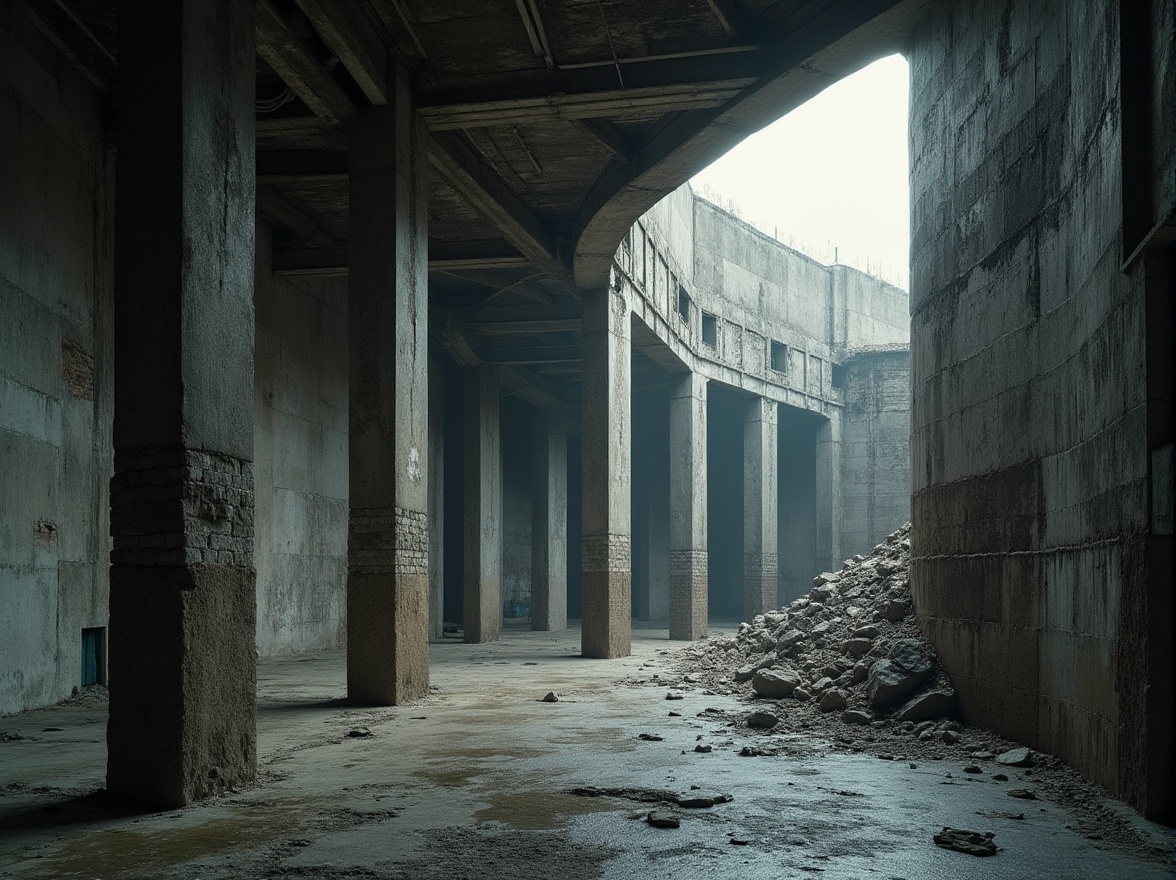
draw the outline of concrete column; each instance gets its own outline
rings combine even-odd
[[[567,458],[566,415],[559,412],[540,410],[535,414],[532,439],[532,531],[531,614],[533,630],[562,630],[567,628]]]
[[[693,640],[706,634],[708,602],[707,507],[707,380],[694,372],[675,379],[671,389],[669,419],[670,513],[669,584],[669,638],[673,640]]]
[[[839,414],[833,413],[817,430],[815,455],[816,485],[816,564],[823,570],[835,570],[841,559],[841,535],[839,501],[841,497],[841,424]]]
[[[107,787],[111,795],[173,808],[247,783],[254,777],[256,763],[253,431],[254,283],[254,4],[249,0],[177,0],[171,3],[125,0],[119,6],[119,144],[117,164],[116,236],[114,476],[111,481],[110,674]]]
[[[350,345],[348,607],[347,685],[351,701],[390,706],[427,693],[429,613],[428,551],[427,182],[426,131],[411,107],[407,72],[396,66],[393,101],[355,116],[349,123],[349,325]]]
[[[777,468],[778,448],[777,425],[777,403],[756,396],[748,405],[744,426],[744,618],[750,621],[756,615],[777,608],[778,555],[777,548],[778,486]]]
[[[429,355],[428,396],[429,400],[428,431],[429,521],[432,525],[429,531],[429,557],[428,561],[429,583],[429,635],[431,639],[443,639],[444,595],[444,460],[444,365],[439,356]]]
[[[464,641],[473,643],[496,641],[501,631],[502,615],[501,583],[502,577],[502,483],[500,392],[497,368],[486,365],[467,369],[463,373],[464,449],[464,473],[465,481],[463,589],[464,595]]]
[[[587,657],[610,658],[631,654],[631,535],[630,531],[631,423],[631,314],[623,292],[605,288],[584,292],[582,300],[583,327],[582,358],[583,377],[582,484],[583,535],[582,544],[582,654]]]

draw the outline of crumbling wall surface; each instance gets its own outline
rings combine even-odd
[[[905,347],[883,348],[874,351],[862,350],[850,357],[845,364],[845,404],[843,414],[841,489],[842,522],[840,558],[850,557],[878,543],[910,518],[910,469],[909,446],[910,414],[910,356]]]
[[[1147,683],[1123,691],[1121,674],[1141,647],[1123,630],[1122,619],[1132,609],[1131,588],[1143,579],[1139,537],[1148,529],[1144,298],[1121,271],[1121,117],[1119,103],[1119,3],[1014,3],[932,3],[911,50],[912,275],[912,587],[917,613],[957,686],[965,719],[1057,754],[1138,807],[1143,800],[1134,758],[1144,733],[1135,704]],[[1167,10],[1154,27],[1171,29],[1171,2],[1154,4]]]
[[[274,277],[270,267],[271,229],[262,221],[257,236],[255,375],[255,563],[257,571],[257,645],[261,656],[290,654],[342,646],[346,637],[347,526],[348,518],[348,407],[347,278],[343,277]]]
[[[106,151],[99,95],[27,20],[23,3],[0,3],[0,714],[46,704],[67,696],[82,676],[82,628],[106,626],[109,589],[108,485],[112,470],[112,158]]]

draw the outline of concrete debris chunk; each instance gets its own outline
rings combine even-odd
[[[680,828],[680,819],[675,815],[661,811],[651,811],[646,818],[648,824],[652,827],[658,828],[675,829]]]
[[[761,711],[756,711],[747,716],[746,723],[749,727],[760,729],[769,729],[776,726],[779,722],[779,718],[775,715],[769,712]]]
[[[992,856],[998,851],[993,839],[995,835],[991,832],[981,833],[959,829],[955,829],[945,826],[941,831],[933,835],[933,840],[936,845],[946,849],[952,850],[976,856]]]
[[[797,687],[801,685],[801,678],[794,670],[773,668],[758,670],[752,679],[752,687],[756,694],[762,697],[770,699],[778,699],[790,696]]]
[[[931,721],[950,717],[955,710],[956,698],[955,694],[945,691],[931,691],[914,698],[902,706],[895,715],[898,721]]]
[[[997,763],[1002,765],[1019,767],[1032,765],[1032,754],[1030,749],[1022,747],[1010,750],[999,755],[995,759]]]

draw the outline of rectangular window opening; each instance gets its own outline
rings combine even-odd
[[[81,686],[86,686],[105,683],[105,627],[95,627],[82,629],[82,655]]]
[[[678,286],[677,310],[680,319],[689,324],[690,304],[690,299],[686,289],[682,286]]]
[[[702,312],[701,324],[702,342],[706,345],[712,348],[717,348],[717,319],[715,315],[706,312]]]
[[[846,370],[844,366],[836,364],[831,364],[831,381],[832,387],[839,389],[844,389],[845,385],[845,376]]]
[[[773,340],[771,342],[771,367],[774,371],[782,373],[787,372],[788,364],[788,346]]]

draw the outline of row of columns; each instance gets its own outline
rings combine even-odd
[[[113,795],[168,805],[184,804],[248,782],[256,765],[255,577],[253,547],[254,4],[245,0],[124,0],[120,5],[120,116],[116,213],[115,472],[111,485],[110,719],[108,733],[108,789]],[[387,706],[427,693],[430,604],[430,524],[426,132],[412,106],[407,70],[393,66],[391,100],[349,122],[349,470],[347,690],[352,701]],[[630,653],[630,410],[631,316],[622,291],[608,288],[583,295],[583,655],[614,658]],[[498,377],[491,366],[466,372],[463,390],[466,423],[465,594],[467,639],[496,638],[501,618],[501,491]],[[688,375],[674,389],[672,628],[674,638],[695,638],[706,628],[706,382]],[[534,424],[534,611],[546,628],[566,626],[566,425],[544,413]],[[774,556],[774,524],[761,497],[759,529],[747,552],[759,565],[763,609]],[[763,492],[775,492],[767,450],[775,447],[763,416],[754,445],[763,458]]]

